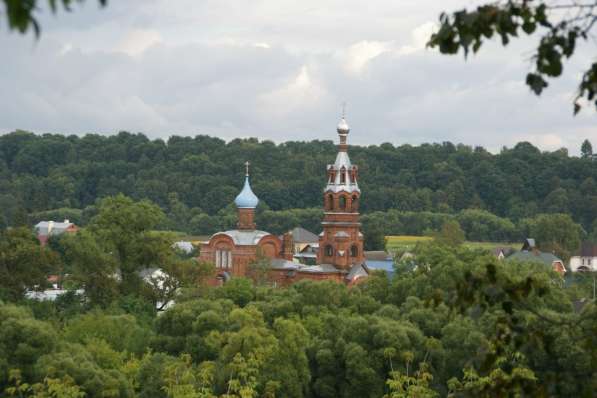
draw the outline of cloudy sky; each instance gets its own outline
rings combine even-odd
[[[7,32],[4,20],[0,26],[0,134],[19,129],[41,132],[112,134],[121,130],[142,132],[153,138],[174,135],[208,134],[227,139],[238,137],[257,137],[278,142],[289,140],[335,139],[335,128],[344,100],[352,129],[350,141],[357,144],[451,142],[485,146],[494,151],[527,139],[546,151],[566,147],[575,155],[583,139],[590,138],[597,144],[597,113],[587,107],[577,118],[572,116],[572,98],[581,73],[594,59],[596,45],[593,41],[581,47],[573,61],[566,66],[565,76],[554,82],[542,98],[535,97],[524,84],[525,73],[529,70],[534,41],[528,38],[505,49],[495,44],[483,48],[479,55],[466,61],[460,56],[443,56],[424,47],[441,11],[470,7],[480,1],[452,0],[300,0],[110,0],[107,8],[100,10],[94,0],[89,0],[69,14],[41,15],[42,39]]]

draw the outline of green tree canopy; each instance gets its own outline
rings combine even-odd
[[[24,297],[27,290],[42,290],[49,285],[47,279],[48,275],[53,272],[58,273],[60,264],[58,256],[50,250],[42,246],[29,229],[25,228],[16,228],[0,231],[0,299],[6,299],[15,300]]]

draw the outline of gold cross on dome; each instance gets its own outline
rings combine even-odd
[[[246,176],[249,176],[249,169],[250,163],[251,162],[247,161],[244,163],[246,170]]]

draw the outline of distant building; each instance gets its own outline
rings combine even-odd
[[[297,227],[287,232],[292,235],[294,248],[294,253],[297,254],[301,252],[308,246],[312,247],[319,243],[319,237],[315,234],[301,227]]]
[[[566,272],[563,260],[554,255],[555,254],[540,251],[537,247],[534,239],[525,239],[521,250],[514,253],[507,257],[507,261],[511,261],[530,262],[543,264],[563,276]]]
[[[45,245],[51,236],[57,236],[61,235],[65,233],[76,233],[79,228],[73,223],[68,220],[64,220],[63,222],[47,221],[42,221],[34,226],[38,239],[41,245]]]
[[[27,291],[25,295],[26,298],[39,301],[54,301],[60,296],[69,292],[70,290],[59,288],[54,287],[54,288],[47,289],[42,291]],[[85,293],[83,289],[78,289],[73,291],[75,294],[81,296]]]
[[[308,244],[308,245],[304,246],[300,252],[294,254],[293,258],[297,261],[303,264],[311,265],[315,265],[317,261],[317,254],[319,250],[319,243]],[[295,247],[296,249],[296,244]]]
[[[347,137],[350,129],[343,117],[337,128],[340,139],[339,150],[335,163],[327,166],[327,185],[323,192],[325,213],[322,225],[324,231],[317,237],[303,229],[290,231],[279,237],[256,228],[255,213],[259,200],[251,189],[247,161],[244,187],[234,201],[238,210],[238,220],[237,229],[216,233],[201,245],[200,260],[213,262],[216,267],[218,279],[222,283],[232,276],[250,276],[249,265],[261,255],[271,260],[271,266],[268,275],[271,282],[276,285],[287,285],[303,279],[320,280],[331,280],[351,284],[368,275],[363,254],[363,236],[361,232],[358,212],[360,192],[357,182],[357,167],[351,164],[347,151]],[[295,261],[295,257],[305,259],[310,258],[309,263],[315,262],[315,266]]]
[[[184,253],[188,254],[192,253],[195,249],[195,248],[192,243],[193,242],[185,241],[176,241],[172,246],[174,249],[179,250]]]
[[[503,260],[504,259],[513,253],[515,251],[510,247],[497,247],[492,250],[493,255],[499,260]]]
[[[364,255],[367,266],[370,270],[384,270],[390,278],[394,275],[394,260],[391,254],[384,251],[365,251]]]
[[[570,262],[570,267],[569,267],[572,272],[592,272],[597,271],[597,244],[590,242],[583,242],[580,249],[571,257]]]

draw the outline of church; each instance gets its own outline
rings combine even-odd
[[[293,261],[294,247],[292,233],[287,233],[280,237],[257,229],[255,222],[255,210],[260,200],[251,189],[248,164],[246,164],[245,180],[243,188],[234,201],[238,211],[237,229],[217,233],[211,236],[209,241],[202,243],[199,260],[215,263],[217,280],[222,283],[234,276],[250,276],[250,264],[260,256],[265,256],[270,260],[271,266],[268,271],[268,279],[276,286],[286,286],[303,279],[320,280],[332,280],[350,285],[354,284],[368,276],[369,272],[365,262],[363,248],[363,235],[360,231],[359,212],[360,190],[358,184],[358,167],[352,164],[349,157],[347,140],[350,129],[343,116],[337,127],[339,138],[338,152],[334,163],[327,166],[327,182],[323,194],[324,214],[315,265],[306,265]]]

